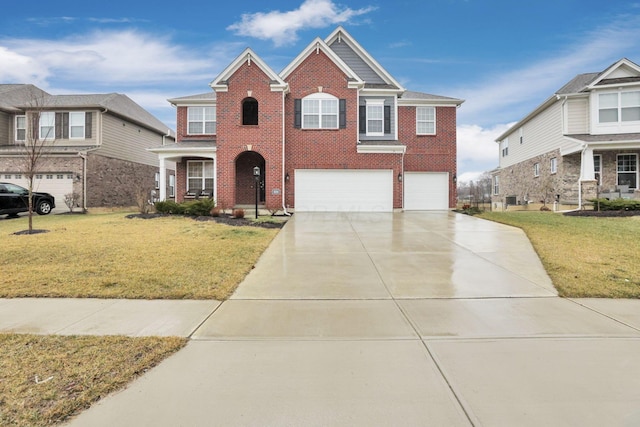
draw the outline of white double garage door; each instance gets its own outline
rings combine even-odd
[[[393,212],[393,184],[397,179],[392,170],[341,170],[304,169],[295,171],[295,212]],[[406,172],[403,177],[404,191],[404,210],[447,210],[449,204],[448,173],[430,172]]]
[[[73,193],[73,175],[67,172],[60,172],[58,173],[45,173],[34,178],[34,186],[33,190],[37,192],[44,192],[52,194],[55,199],[56,208],[53,212],[59,212],[67,210],[64,199],[65,194]],[[0,172],[0,182],[6,182],[15,184],[27,188],[29,184],[22,174],[6,173]]]

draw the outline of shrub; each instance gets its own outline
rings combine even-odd
[[[602,198],[598,199],[588,200],[593,203],[597,210],[598,205],[599,209],[603,211],[619,210],[630,211],[636,211],[640,210],[640,200],[626,199],[619,198],[610,200]]]
[[[156,212],[166,214],[184,214],[184,206],[173,201],[170,200],[166,201],[160,201],[155,203]]]
[[[80,199],[80,194],[73,192],[74,193],[69,193],[64,195],[64,201],[67,207],[69,208],[70,212],[73,212],[73,208],[77,206]]]
[[[222,214],[222,210],[220,208],[216,207],[215,207],[211,209],[210,214],[213,217],[218,217]]]
[[[208,216],[211,214],[211,210],[215,207],[215,200],[208,198],[183,203],[184,207],[185,207],[184,214],[188,215],[197,216]]]
[[[234,209],[232,214],[233,218],[239,219],[244,218],[245,214],[245,213],[244,209]]]

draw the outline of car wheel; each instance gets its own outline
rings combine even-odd
[[[50,202],[46,200],[44,200],[39,202],[37,206],[36,211],[39,215],[45,215],[50,213],[52,208]]]

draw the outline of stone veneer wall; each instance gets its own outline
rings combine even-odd
[[[90,153],[87,158],[87,207],[124,207],[137,206],[137,193],[143,189],[147,194],[155,188],[155,173],[158,172],[158,167],[141,164],[102,156]]]

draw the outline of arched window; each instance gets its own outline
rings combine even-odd
[[[242,125],[258,125],[258,102],[255,98],[247,97],[242,102]]]

